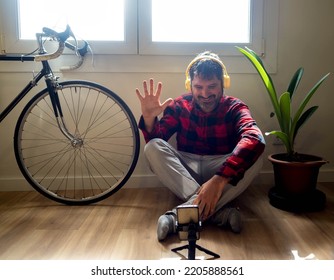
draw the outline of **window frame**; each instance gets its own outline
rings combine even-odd
[[[246,46],[252,49],[263,52],[263,16],[264,0],[250,0],[250,22],[250,43],[210,43],[206,42],[202,43],[160,42],[152,42],[152,0],[140,0],[139,11],[141,18],[139,22],[139,53],[145,55],[188,55],[190,54],[195,55],[206,49],[225,56],[230,56],[239,55],[235,47],[236,46]],[[222,22],[222,28],[224,28],[224,23]],[[186,31],[187,27],[183,27]]]
[[[238,73],[255,73],[254,69],[251,65],[236,49],[234,44],[216,45],[211,45],[210,48],[206,44],[192,48],[192,43],[188,44],[187,49],[183,49],[181,54],[159,54],[146,51],[138,46],[144,41],[138,34],[143,28],[141,23],[143,15],[139,12],[145,7],[141,6],[149,0],[126,0],[126,7],[132,6],[131,11],[133,25],[131,31],[126,37],[131,34],[132,39],[127,39],[125,43],[133,46],[127,47],[118,45],[113,42],[109,42],[115,46],[106,43],[101,45],[101,50],[93,44],[94,64],[90,63],[90,58],[78,69],[73,72],[99,73],[184,73],[189,61],[193,59],[195,54],[209,49],[219,54],[228,70],[229,74]],[[275,73],[277,68],[277,46],[279,14],[279,1],[273,0],[252,0],[263,4],[261,19],[262,25],[262,32],[258,45],[246,45],[262,56],[262,58],[267,68],[270,73]],[[17,27],[15,15],[16,1],[0,0],[0,13],[2,22],[0,22],[0,51],[4,50],[8,53],[14,53],[13,49],[8,49],[8,37],[15,35],[17,36]],[[18,64],[2,62],[0,66],[0,71],[26,72],[31,70],[30,64]],[[66,64],[67,61],[71,61],[70,55],[65,55],[51,62],[57,67]],[[16,53],[26,53],[36,48],[36,43],[32,48],[25,42],[26,51],[16,48]],[[109,49],[107,51],[103,50],[103,46]],[[121,50],[117,50],[116,47],[121,47]],[[246,46],[243,43],[241,47]],[[141,53],[137,52],[139,48]]]
[[[125,41],[98,41],[90,40],[89,42],[95,54],[137,54],[137,1],[129,0],[125,0]],[[31,51],[36,48],[36,41],[34,40],[19,39],[19,26],[18,19],[19,15],[18,8],[18,0],[12,1],[3,1],[2,5],[4,6],[2,15],[4,19],[2,23],[3,27],[3,31],[5,34],[5,40],[4,47],[7,52],[14,53],[26,53]],[[60,32],[64,30],[56,30]]]

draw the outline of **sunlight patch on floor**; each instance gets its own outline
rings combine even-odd
[[[291,250],[292,253],[294,257],[294,260],[317,260],[317,259],[313,253],[310,254],[305,257],[303,257],[299,256],[298,250]]]

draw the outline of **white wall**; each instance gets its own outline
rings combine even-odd
[[[291,76],[299,66],[303,66],[305,70],[304,78],[297,94],[301,94],[312,87],[315,82],[323,75],[328,72],[333,72],[334,64],[334,57],[332,49],[334,43],[333,20],[334,0],[280,0],[279,11],[277,73],[274,74],[273,79],[279,92],[285,90]],[[333,147],[334,97],[334,73],[333,73],[314,97],[311,103],[320,107],[311,120],[302,130],[297,140],[297,147],[299,151],[323,156],[330,162],[322,167],[319,178],[320,181],[334,181],[334,151]],[[95,72],[79,74],[73,73],[64,74],[64,79],[77,78],[92,80],[102,83],[120,95],[127,103],[133,111],[138,120],[140,113],[139,104],[135,95],[135,88],[142,86],[142,80],[152,77],[164,83],[164,89],[162,99],[169,97],[175,97],[184,91],[184,75],[183,70],[177,69],[162,73],[147,73],[139,71],[134,71],[130,73],[99,73]],[[271,130],[277,128],[276,119],[269,118],[271,107],[259,77],[255,74],[242,74],[230,73],[232,81],[232,88],[226,93],[241,98],[249,105],[258,124],[263,131]],[[1,157],[0,166],[0,190],[17,189],[25,189],[29,188],[22,177],[15,161],[12,145],[15,124],[21,107],[17,107],[0,125],[0,153]],[[26,80],[31,78],[32,73],[8,73],[6,69],[7,65],[0,61],[0,106],[1,110],[10,101],[15,93],[24,86]],[[126,186],[130,187],[144,187],[161,185],[151,174],[146,165],[141,153],[140,159],[133,175]],[[262,171],[257,181],[267,183],[272,183],[272,169],[270,164],[266,159]],[[283,150],[282,146],[273,146],[273,138],[266,138],[267,144],[265,155]],[[146,57],[148,63],[159,63],[155,58]],[[140,65],[133,65],[134,68],[140,68]],[[39,69],[35,64],[32,68]]]

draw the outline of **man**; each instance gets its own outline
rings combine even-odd
[[[248,108],[241,100],[224,94],[224,88],[228,88],[230,81],[225,66],[216,54],[209,52],[204,52],[196,57],[189,65],[186,71],[186,89],[190,92],[174,99],[169,98],[161,104],[160,99],[162,84],[158,82],[156,90],[152,79],[143,82],[143,94],[136,88],[136,92],[141,104],[142,115],[139,124],[146,142],[144,152],[150,167],[164,185],[187,204],[198,205],[201,221],[210,221],[222,227],[229,227],[233,232],[240,233],[242,224],[239,209],[228,207],[228,203],[241,194],[249,185],[260,169],[262,160],[258,160],[264,149],[265,143],[263,136]],[[157,233],[158,240],[162,241],[171,233],[175,232],[176,212],[174,208],[158,218]],[[177,148],[172,147],[167,141],[176,133]],[[163,113],[161,120],[157,117]]]

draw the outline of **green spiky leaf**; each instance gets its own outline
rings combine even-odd
[[[291,110],[291,104],[290,93],[288,92],[284,92],[280,97],[279,102],[281,115],[282,121],[282,131],[287,134],[289,133],[291,120],[290,116]]]
[[[287,91],[290,93],[290,98],[292,99],[293,94],[295,93],[302,78],[304,71],[304,69],[303,68],[299,68],[295,73],[289,84]]]

